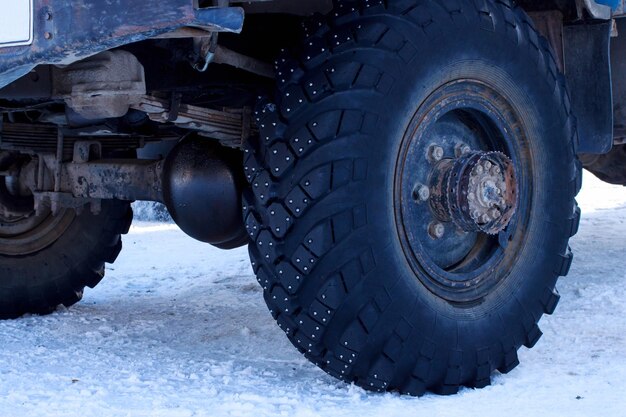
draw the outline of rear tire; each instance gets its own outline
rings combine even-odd
[[[85,286],[93,288],[100,282],[104,275],[106,263],[113,263],[122,249],[121,235],[128,232],[132,219],[132,210],[128,202],[104,201],[100,214],[94,215],[87,208],[80,216],[69,210],[57,216],[63,216],[48,233],[56,235],[43,247],[39,247],[34,251],[25,249],[21,255],[16,245],[11,245],[12,239],[17,242],[20,236],[0,239],[6,249],[4,254],[0,246],[0,319],[15,318],[27,313],[46,314],[53,312],[60,303],[68,307],[79,301],[82,297]],[[15,252],[9,255],[6,252]]]
[[[544,313],[552,314],[559,299],[555,286],[558,277],[567,274],[572,258],[567,242],[577,229],[580,214],[574,199],[581,186],[581,173],[575,150],[576,132],[566,87],[548,47],[522,9],[506,1],[445,1],[400,0],[385,2],[336,2],[333,16],[313,19],[300,59],[280,59],[277,72],[280,84],[277,104],[264,104],[257,115],[261,138],[247,146],[245,168],[251,186],[245,197],[244,219],[251,239],[250,256],[271,313],[292,342],[305,356],[331,375],[370,390],[394,390],[419,396],[428,390],[443,394],[456,393],[461,386],[480,387],[488,385],[493,371],[508,372],[518,364],[517,351],[522,345],[531,348],[542,334],[536,323]],[[439,143],[448,159],[454,160],[457,141],[463,139],[479,151],[505,154],[514,164],[518,181],[517,208],[506,229],[489,234],[458,232],[454,222],[444,223],[443,247],[431,242],[429,225],[427,205],[412,201],[407,176],[425,182],[436,163],[429,161],[424,141]]]

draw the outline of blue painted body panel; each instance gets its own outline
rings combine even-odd
[[[596,0],[596,3],[603,5],[610,6],[614,11],[620,4],[620,0]]]
[[[113,48],[140,41],[184,27],[197,27],[226,32],[240,32],[243,26],[244,14],[243,9],[235,7],[195,9],[192,0],[170,0],[166,2],[159,0],[140,1],[132,0],[34,0],[34,14],[33,21],[34,33],[32,45],[0,48],[0,89],[31,71],[35,66],[43,64],[66,64],[98,53]]]

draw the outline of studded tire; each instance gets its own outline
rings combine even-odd
[[[99,215],[93,215],[88,209],[79,215],[69,215],[69,220],[60,236],[49,245],[35,252],[19,256],[0,253],[0,319],[15,318],[27,313],[46,314],[53,312],[59,305],[70,306],[81,300],[85,286],[93,288],[102,280],[105,270],[105,263],[113,263],[122,249],[121,235],[127,233],[131,224],[133,214],[129,202],[104,201]]]
[[[277,61],[278,91],[275,103],[263,103],[256,114],[261,136],[246,148],[245,168],[250,187],[244,197],[244,217],[251,241],[249,248],[252,263],[271,313],[296,348],[327,373],[373,391],[393,390],[418,396],[428,390],[443,394],[456,393],[461,386],[478,387],[489,385],[493,371],[508,372],[518,364],[517,349],[534,345],[542,334],[537,324],[543,314],[552,314],[560,297],[554,286],[559,276],[567,275],[572,258],[567,241],[577,230],[580,214],[574,199],[581,186],[581,167],[575,155],[576,131],[566,87],[546,41],[538,34],[528,16],[511,2],[484,0],[391,0],[381,1],[337,2],[330,16],[317,16],[305,25],[306,39],[296,58],[285,56]],[[395,179],[402,139],[416,109],[430,98],[439,86],[464,78],[480,79],[507,98],[520,116],[526,135],[515,144],[527,156],[519,175],[533,184],[521,197],[528,206],[516,235],[521,243],[508,251],[509,263],[485,272],[487,277],[505,274],[488,292],[468,303],[452,301],[426,286],[407,260],[396,221]]]

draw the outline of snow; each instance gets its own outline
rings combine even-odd
[[[626,188],[605,185],[586,173],[584,188],[579,199],[584,215],[579,235],[571,242],[576,258],[570,275],[560,281],[561,302],[555,315],[541,319],[544,336],[533,350],[520,350],[521,365],[507,375],[494,375],[492,386],[479,390],[464,389],[457,395],[445,398],[429,394],[421,398],[402,397],[396,394],[373,394],[334,380],[301,357],[274,323],[263,302],[262,295],[249,266],[245,249],[223,252],[192,240],[170,224],[138,223],[133,226],[117,263],[109,268],[107,277],[95,290],[87,290],[83,302],[45,317],[28,316],[18,320],[0,322],[0,416],[181,416],[413,416],[626,416],[626,279],[622,261],[626,250]]]

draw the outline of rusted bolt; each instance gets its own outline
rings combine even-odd
[[[436,239],[440,239],[444,236],[445,232],[445,228],[444,225],[438,222],[432,222],[429,226],[428,231],[431,238]]]
[[[431,145],[428,150],[428,159],[433,162],[437,162],[443,159],[444,153],[444,151],[442,147],[437,145]]]
[[[46,32],[44,33],[44,37],[47,41],[48,40],[52,39],[53,36],[52,33],[48,32]]]
[[[491,219],[495,220],[500,218],[501,217],[501,213],[498,209],[494,208],[489,213]]]
[[[459,158],[460,157],[470,152],[471,150],[470,146],[466,144],[462,143],[460,143],[456,145],[455,150],[455,157]]]

